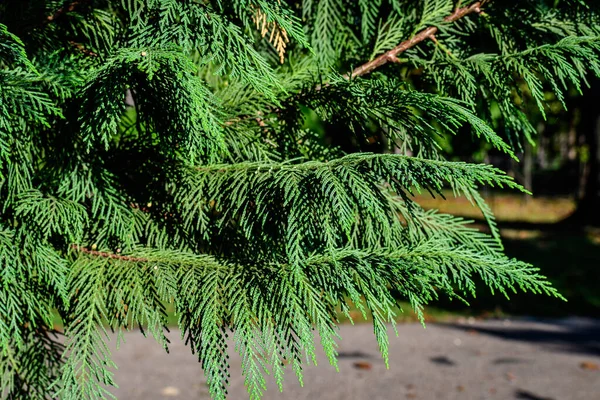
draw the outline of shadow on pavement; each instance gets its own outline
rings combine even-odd
[[[522,390],[517,390],[515,393],[515,397],[516,399],[529,400],[554,400],[554,399],[546,397],[542,397],[534,394],[530,392]]]
[[[481,334],[485,334],[490,335],[504,339],[534,343],[550,350],[591,355],[600,355],[600,321],[595,321],[587,323],[570,324],[566,324],[560,321],[553,323],[547,322],[542,325],[538,324],[529,328],[514,328],[502,326],[488,326],[483,327],[475,325],[466,325],[455,323],[441,324],[438,326],[468,331],[475,331]]]
[[[439,365],[450,366],[454,366],[457,364],[446,356],[440,356],[438,357],[434,357],[430,358],[430,361],[434,363]]]
[[[356,351],[346,352],[342,351],[340,352],[339,352],[337,357],[340,359],[344,359],[345,358],[350,359],[355,358],[359,358],[363,359],[366,358],[368,359],[373,358],[373,355],[360,351]]]

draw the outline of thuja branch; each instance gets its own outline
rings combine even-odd
[[[399,62],[398,55],[412,48],[418,44],[429,38],[434,38],[434,36],[440,29],[434,25],[421,31],[413,37],[401,43],[393,49],[358,67],[346,78],[354,78],[367,74],[389,62]],[[448,23],[454,22],[472,13],[481,13],[481,7],[484,2],[477,2],[469,6],[458,8],[450,15],[443,20]]]
[[[428,39],[436,40],[435,35],[440,29],[436,26],[430,26],[417,34],[411,38],[404,41],[391,50],[360,66],[354,69],[351,74],[345,74],[343,78],[350,79],[365,75],[382,66],[390,62],[399,62],[398,55],[414,47],[418,44]],[[449,23],[455,22],[470,14],[475,13],[480,14],[482,11],[482,6],[491,0],[483,0],[464,7],[459,7],[451,14],[444,18],[444,22]],[[245,120],[251,118],[255,118],[261,127],[265,126],[262,116],[249,116],[240,118],[237,120]],[[330,86],[330,83],[325,83],[316,87],[315,90],[319,91],[324,87]],[[279,108],[269,110],[277,114],[282,110]],[[231,124],[235,122],[229,121],[225,124]]]

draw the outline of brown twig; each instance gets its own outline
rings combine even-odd
[[[365,75],[382,66],[390,62],[399,62],[398,55],[412,48],[418,44],[429,38],[435,37],[435,35],[440,29],[434,25],[423,30],[410,39],[407,40],[401,43],[393,49],[358,67],[354,69],[350,75],[346,75],[347,78],[353,78]],[[480,1],[466,7],[458,8],[450,15],[443,19],[445,22],[450,23],[454,22],[472,13],[481,13],[481,7],[483,3]]]
[[[64,6],[55,11],[56,12],[52,15],[48,16],[44,22],[44,24],[47,24],[52,22],[63,15],[64,14],[72,11],[81,3],[78,1],[74,1]]]
[[[135,257],[122,255],[113,253],[98,251],[90,249],[74,244],[70,246],[77,251],[87,254],[107,258],[116,259],[124,261],[135,262],[147,262],[148,260],[144,258]]]
[[[79,51],[86,56],[96,57],[99,55],[98,54],[86,48],[82,44],[71,40],[70,42],[69,40],[69,44],[75,48]]]

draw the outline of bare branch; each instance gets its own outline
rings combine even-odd
[[[353,71],[351,75],[346,75],[347,78],[353,78],[367,74],[389,62],[398,62],[398,55],[412,48],[423,41],[429,38],[434,38],[436,33],[439,31],[438,27],[433,26],[425,29],[420,32],[413,37],[401,43],[393,49],[358,67]],[[478,2],[466,7],[458,8],[450,15],[445,18],[444,21],[450,23],[454,22],[472,13],[481,13],[482,2]]]

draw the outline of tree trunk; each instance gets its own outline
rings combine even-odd
[[[531,144],[525,143],[524,153],[523,158],[523,186],[532,193],[533,191],[533,178],[534,164],[533,149]],[[526,195],[524,200],[528,201],[532,198],[530,197],[532,196]]]
[[[580,196],[576,210],[573,215],[569,218],[570,222],[588,225],[600,225],[600,148],[599,144],[600,140],[600,81],[595,79],[591,88],[587,90],[581,98],[580,104],[581,116],[581,122],[578,129],[583,138],[581,159],[583,163],[580,192]]]

